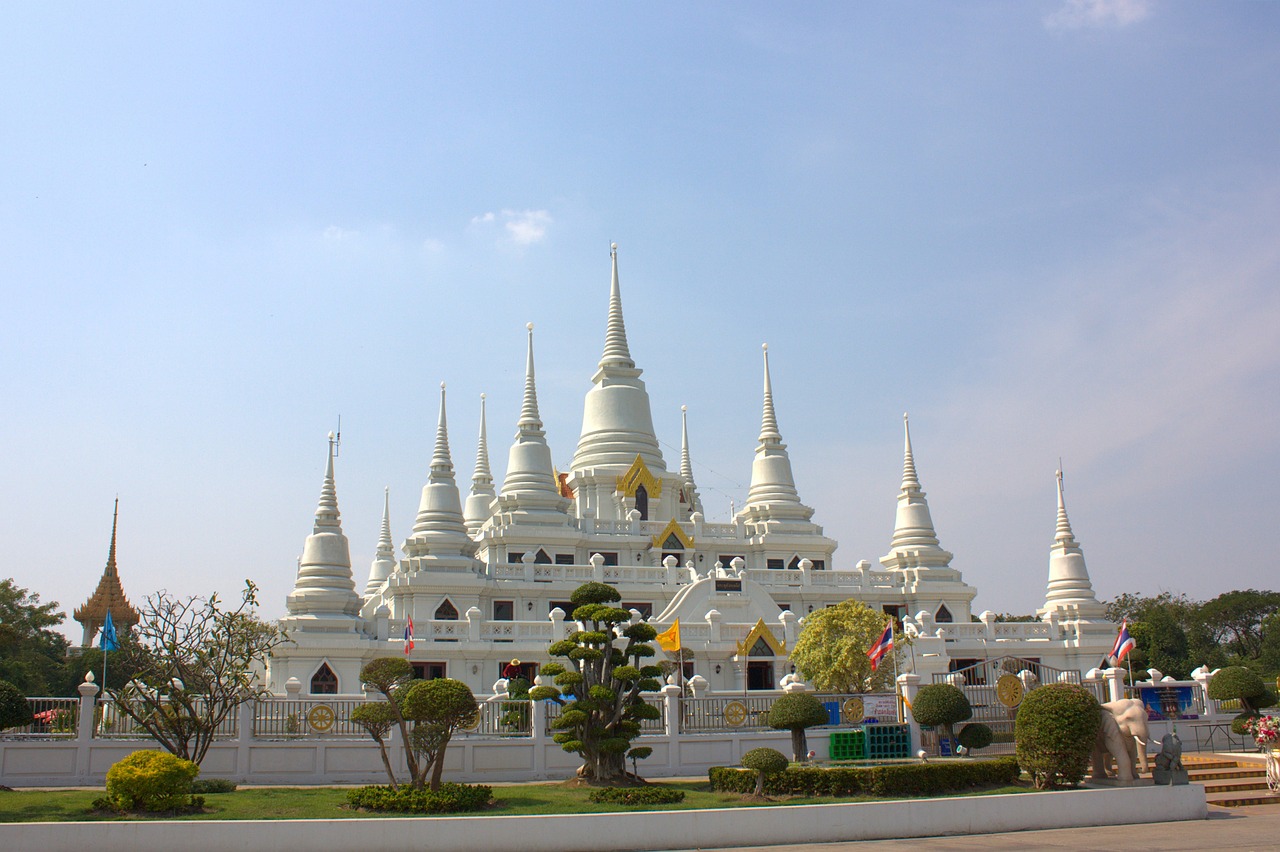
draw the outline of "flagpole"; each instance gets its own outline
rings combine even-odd
[[[894,683],[893,690],[896,697],[898,694],[898,681],[899,675],[896,642],[894,631],[894,618],[891,614],[889,623],[890,635],[890,652],[893,656],[894,670]],[[900,701],[895,702],[898,713],[899,721],[902,718]]]

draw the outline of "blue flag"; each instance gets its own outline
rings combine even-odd
[[[114,626],[110,611],[108,609],[101,631],[99,644],[101,649],[106,652],[118,650],[118,643],[116,630]]]

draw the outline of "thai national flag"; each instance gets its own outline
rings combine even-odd
[[[893,643],[892,620],[886,627],[884,631],[879,638],[867,652],[867,655],[870,660],[873,671],[877,669],[879,663],[883,656],[893,648]]]
[[[414,637],[412,617],[408,617],[404,631],[404,654],[408,654],[414,649]]]
[[[1136,644],[1134,640],[1130,635],[1127,629],[1127,618],[1123,622],[1110,655],[1118,664],[1129,652],[1135,648]]]

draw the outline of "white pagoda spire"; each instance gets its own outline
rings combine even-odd
[[[703,511],[700,499],[694,479],[689,450],[689,443],[687,419],[687,406],[682,405],[682,437],[680,475],[685,484],[685,495],[688,505],[688,510],[690,514]]]
[[[306,540],[299,562],[294,589],[287,599],[287,607],[291,616],[346,619],[356,617],[362,600],[356,593],[352,572],[348,540],[342,531],[335,484],[334,465],[335,436],[331,431],[330,436],[326,471],[312,533]]]
[[[1055,538],[1050,550],[1049,576],[1044,607],[1037,611],[1042,616],[1052,609],[1064,610],[1088,618],[1102,618],[1105,609],[1097,599],[1091,583],[1082,549],[1075,538],[1065,507],[1063,474],[1060,468],[1056,473],[1057,487],[1057,517]]]
[[[565,512],[569,501],[561,496],[537,403],[533,343],[533,323],[527,323],[528,343],[524,396],[516,436],[509,452],[507,469],[495,511],[506,513],[520,513],[525,521],[566,526],[569,518]]]
[[[407,557],[445,557],[468,556],[474,553],[474,547],[467,534],[448,444],[445,383],[442,381],[438,424],[435,444],[428,480],[423,489],[418,512],[411,534],[403,545]]]
[[[615,473],[630,467],[638,455],[653,474],[665,473],[666,467],[654,430],[649,395],[629,350],[622,310],[617,261],[617,246],[615,242],[611,247],[612,274],[605,347],[585,400],[582,432],[571,467],[574,472],[603,467],[615,467]]]
[[[486,397],[482,392],[480,423],[476,460],[472,481],[471,491],[464,507],[464,518],[469,534],[474,536],[492,514],[493,502],[496,496],[493,477],[490,468],[489,453],[487,443],[487,428]]]
[[[894,531],[889,552],[879,560],[888,568],[946,567],[953,555],[942,549],[933,524],[930,511],[916,471],[911,441],[908,415],[904,412],[904,455],[902,483],[898,497]]]
[[[803,517],[807,519],[813,511],[802,505],[795,484],[789,456],[779,430],[774,406],[767,343],[762,345],[764,364],[764,379],[762,424],[752,468],[752,477],[744,512],[756,507],[771,507],[770,511],[775,512],[784,506],[793,507],[784,510],[790,515],[795,515],[798,509],[803,509]]]
[[[382,517],[380,534],[374,559],[371,565],[369,577],[364,593],[365,598],[369,598],[378,593],[386,579],[394,572],[396,565],[395,549],[392,540],[389,517],[389,486],[384,491],[384,511]]]

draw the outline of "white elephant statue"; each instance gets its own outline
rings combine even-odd
[[[1094,746],[1092,758],[1093,768],[1092,779],[1097,780],[1107,779],[1106,764],[1106,754],[1110,754],[1115,760],[1117,769],[1117,778],[1121,784],[1131,784],[1135,779],[1132,751],[1134,746],[1132,738],[1122,733],[1119,725],[1114,716],[1104,707],[1100,712],[1101,723]]]
[[[1150,739],[1148,728],[1148,713],[1142,701],[1138,699],[1122,699],[1109,702],[1100,705],[1113,716],[1121,731],[1129,740],[1130,757],[1138,764],[1143,772],[1147,772],[1149,767],[1147,750]]]

